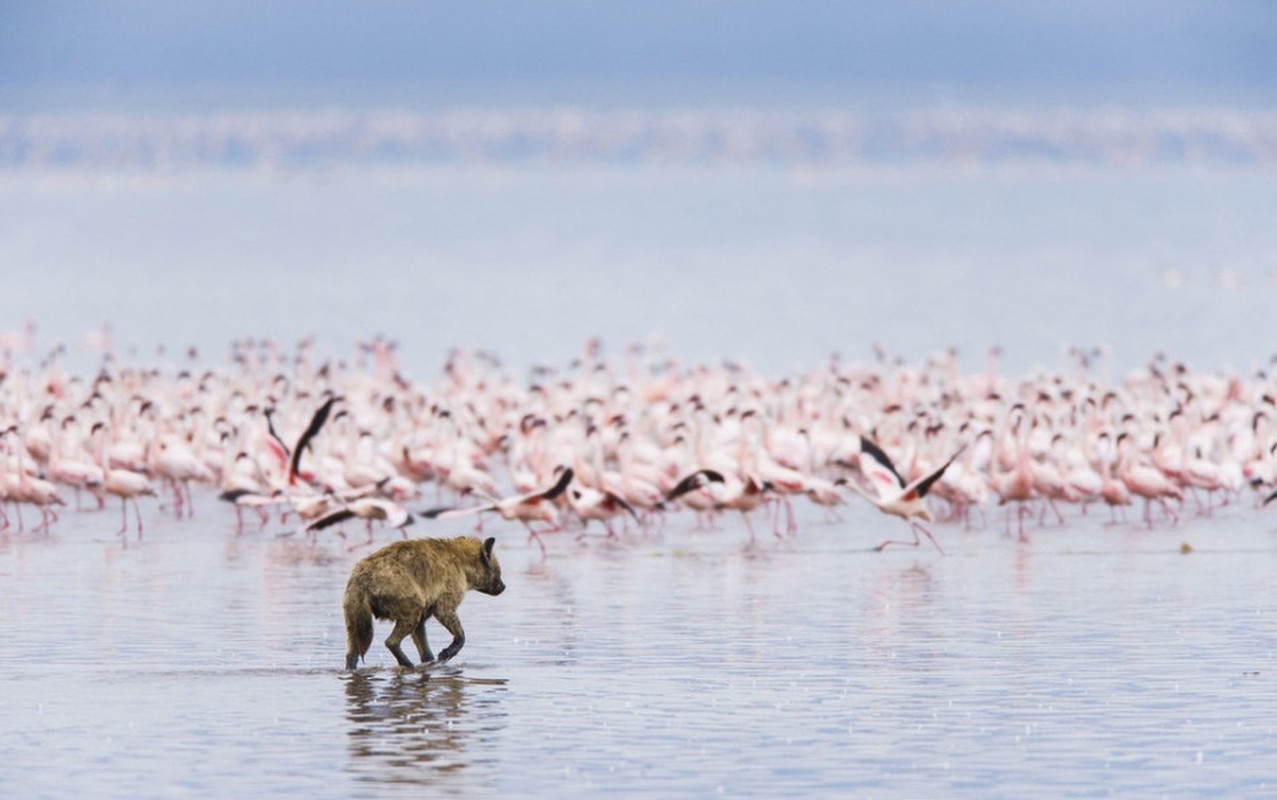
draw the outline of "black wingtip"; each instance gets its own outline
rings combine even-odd
[[[567,487],[574,477],[574,473],[571,467],[565,467],[562,471],[557,482],[551,488],[540,495],[542,499],[552,500],[556,498],[565,491]]]
[[[948,468],[966,449],[966,444],[963,444],[950,458],[946,463],[936,470],[924,480],[917,485],[917,489],[919,497],[925,497],[931,488],[943,475]]]
[[[609,497],[633,517],[635,521],[641,523],[641,519],[635,509],[623,498],[613,493],[608,493]]]
[[[1267,496],[1263,502],[1265,506],[1277,499],[1277,491],[1275,491]]]
[[[315,531],[322,530],[354,517],[354,513],[348,509],[341,509],[316,520],[305,527],[304,530],[309,531]]]
[[[667,502],[675,500],[683,495],[700,488],[704,487],[706,482],[724,483],[725,479],[721,473],[712,469],[702,469],[691,473],[678,482],[664,497]]]

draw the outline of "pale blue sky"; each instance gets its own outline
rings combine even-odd
[[[624,2],[577,0],[450,2],[295,0],[133,0],[82,4],[63,0],[9,0],[0,6],[0,86],[11,95],[51,87],[107,87],[118,93],[215,88],[230,91],[281,90],[319,97],[415,97],[438,91],[454,99],[480,101],[516,98],[572,100],[578,95],[617,100],[630,95],[679,100],[816,98],[845,101],[874,96],[912,100],[1014,98],[1140,102],[1210,101],[1267,103],[1277,99],[1277,3],[1260,0],[1170,0],[962,3],[916,0],[786,2],[782,0],[703,0]]]

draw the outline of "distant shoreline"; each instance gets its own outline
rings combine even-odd
[[[960,107],[873,112],[837,107],[798,109],[754,108],[605,110],[563,105],[539,107],[461,107],[429,111],[404,108],[138,112],[97,111],[0,114],[0,172],[37,168],[146,172],[211,168],[291,170],[481,164],[503,166],[550,164],[599,165],[755,166],[790,168],[852,169],[930,166],[950,168],[1054,167],[1111,168],[1171,166],[1269,168],[1277,164],[1277,111],[1200,107],[1144,111],[1122,108],[1016,110],[1008,108]]]

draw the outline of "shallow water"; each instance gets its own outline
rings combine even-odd
[[[250,526],[237,535],[233,514],[202,495],[190,522],[150,507],[143,538],[117,539],[115,512],[66,513],[48,537],[14,533],[0,537],[0,581],[7,674],[0,696],[0,784],[21,797],[241,796],[370,797],[439,795],[600,796],[777,795],[1018,797],[1027,795],[1272,796],[1277,779],[1277,607],[1270,587],[1277,560],[1277,522],[1245,503],[1147,530],[1137,517],[1113,526],[1104,510],[1030,532],[1027,544],[1007,535],[998,510],[980,527],[934,526],[946,555],[924,548],[869,549],[901,528],[860,503],[832,523],[812,508],[794,538],[774,539],[761,519],[756,545],[735,519],[698,531],[689,517],[673,516],[659,533],[551,537],[545,560],[517,527],[490,523],[509,589],[497,598],[472,593],[461,608],[468,643],[453,663],[423,671],[400,670],[380,642],[390,628],[380,622],[364,668],[344,673],[340,594],[365,532],[360,524],[315,543]],[[465,528],[423,521],[413,535],[451,535]],[[448,638],[433,623],[428,630],[436,651]]]

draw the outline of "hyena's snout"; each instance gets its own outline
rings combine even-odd
[[[506,587],[500,576],[494,576],[483,586],[478,588],[479,591],[494,596],[501,594]]]

